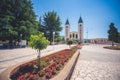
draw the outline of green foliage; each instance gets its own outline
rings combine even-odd
[[[0,0],[0,39],[7,40],[7,39],[9,40],[20,39],[20,34],[24,35],[22,37],[23,39],[27,39],[28,40],[31,34],[36,34],[38,31],[38,24],[40,24],[36,21],[36,17],[34,12],[33,9],[32,5],[31,0]]]
[[[120,49],[120,45],[117,45],[116,48]]]
[[[88,43],[92,42],[90,41],[92,40],[88,39]]]
[[[55,42],[59,42],[63,40],[64,39],[60,36],[56,36],[55,38]]]
[[[60,31],[62,30],[62,27],[60,27],[61,24],[60,19],[56,12],[52,11],[52,12],[45,13],[43,17],[43,22],[40,23],[44,23],[42,25],[42,30],[44,31],[45,35],[50,42],[51,43],[53,39],[53,30],[55,32],[55,36],[58,36]]]
[[[46,64],[44,60],[42,60],[40,61],[41,65],[42,66]]]
[[[69,40],[67,41],[67,45],[69,45],[69,46],[73,44],[73,41]]]
[[[109,40],[113,42],[118,42],[118,31],[116,27],[115,28],[114,23],[111,23],[109,27],[110,29],[108,31],[108,35],[109,33],[108,38]]]
[[[41,66],[40,61],[40,50],[42,50],[46,48],[48,46],[49,42],[46,38],[46,36],[45,38],[43,33],[41,33],[37,35],[32,35],[30,36],[30,40],[29,44],[30,46],[38,51],[38,57],[37,55],[38,61],[38,70],[40,70],[40,64]]]
[[[43,33],[41,33],[37,35],[32,35],[30,36],[30,40],[29,45],[33,48],[38,50],[39,51],[44,49],[48,46],[49,42],[46,38],[46,36],[45,38]]]
[[[120,33],[119,31],[118,41],[120,44]]]

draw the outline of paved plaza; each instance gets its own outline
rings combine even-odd
[[[75,67],[74,71],[72,75],[71,80],[120,80],[120,52],[119,50],[115,50],[105,49],[102,47],[107,45],[99,45],[91,44],[89,45],[84,45],[82,49],[80,51],[80,55],[77,63]],[[12,66],[23,62],[29,60],[36,58],[37,54],[37,51],[28,47],[26,48],[10,49],[4,50],[0,50],[0,73],[1,73],[10,66]],[[67,45],[57,45],[53,46],[48,46],[47,49],[41,51],[43,57],[44,56],[62,49],[69,48]]]
[[[81,54],[80,55],[74,71],[72,75],[71,80],[120,80],[120,50],[115,50],[105,49],[102,47],[107,45],[96,45],[90,44],[92,45],[87,45],[83,46],[83,47],[80,51]]]
[[[35,59],[37,56],[37,51],[29,47],[24,48],[12,49],[0,50],[0,73],[1,73],[10,66],[12,66],[23,62],[26,61],[33,59]],[[64,44],[60,45],[53,45],[55,46],[49,45],[47,48],[47,49],[41,51],[41,56],[44,56],[57,51],[64,49],[69,48],[69,46]]]

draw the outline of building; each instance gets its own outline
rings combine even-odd
[[[81,17],[80,16],[78,23],[78,32],[74,31],[70,32],[70,27],[69,20],[67,18],[65,25],[65,41],[70,40],[81,40],[79,41],[84,42],[83,29],[83,21]]]
[[[107,44],[111,42],[107,40],[109,39],[107,38],[95,38],[90,40],[91,43],[102,44]]]

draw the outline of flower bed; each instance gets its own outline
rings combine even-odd
[[[120,50],[120,45],[116,45],[118,46],[107,46],[103,47],[103,48],[115,50]]]
[[[28,63],[24,64],[21,65],[16,68],[11,72],[10,77],[12,80],[39,80],[39,77],[43,80],[49,79],[53,77],[57,74],[59,73],[59,72],[64,66],[67,62],[72,56],[75,52],[76,50],[76,48],[74,47],[70,48],[72,49],[67,49],[57,52],[53,54],[47,55],[49,56],[42,57],[40,63],[41,61],[41,66],[40,71],[38,71],[37,62],[37,60],[32,61]]]

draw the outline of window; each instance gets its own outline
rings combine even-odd
[[[72,37],[70,33],[70,39]]]
[[[73,34],[73,39],[74,37],[74,32]]]
[[[76,33],[76,40],[78,36]]]

